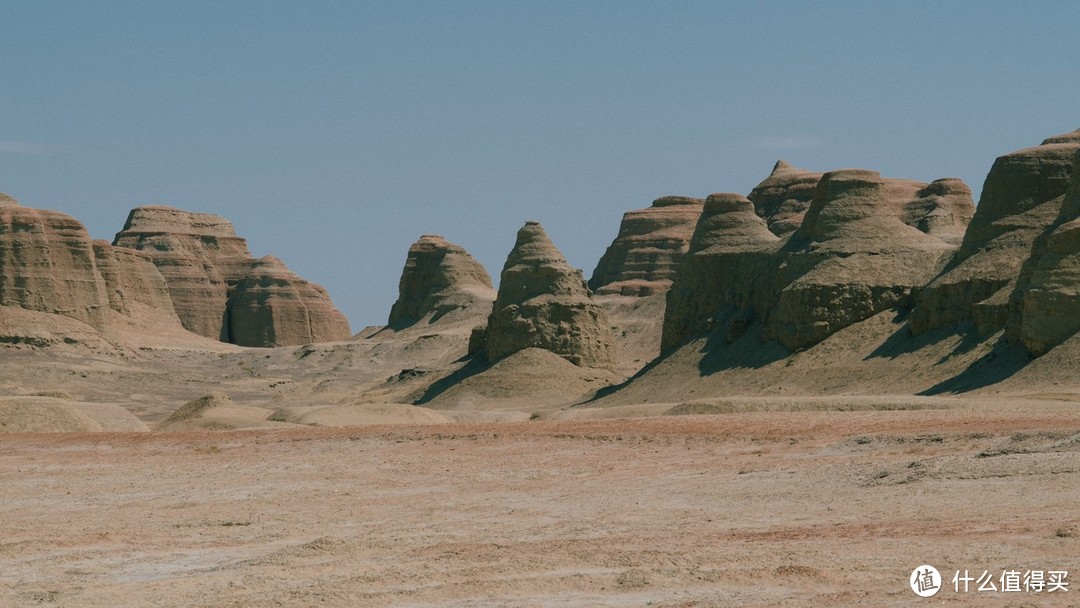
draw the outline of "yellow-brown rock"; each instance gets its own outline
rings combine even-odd
[[[277,258],[266,256],[254,262],[247,273],[237,282],[228,300],[228,326],[230,330],[229,341],[240,346],[264,347],[338,341],[352,337],[348,321],[332,304],[325,290],[321,286],[308,282],[291,271]]]
[[[688,249],[691,237],[703,209],[704,199],[676,196],[667,196],[655,200],[649,208],[624,213],[617,237],[607,249],[597,265],[588,284],[595,293],[643,296],[667,292],[681,259]]]

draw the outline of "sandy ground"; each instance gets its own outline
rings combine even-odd
[[[888,606],[947,605],[1080,606],[1080,417],[1072,403],[1040,409],[964,409],[910,411],[749,413],[623,420],[539,421],[503,424],[292,429],[233,432],[13,435],[0,438],[0,606]],[[927,562],[950,578],[956,570],[1068,570],[1074,587],[1069,593],[955,593],[950,584],[933,599],[918,598],[908,587],[908,574]]]

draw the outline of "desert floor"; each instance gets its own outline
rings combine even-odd
[[[0,606],[666,606],[881,605],[1080,606],[1080,418],[1073,403],[1041,408],[979,408],[909,411],[747,413],[641,419],[183,433],[16,435],[0,438]],[[955,593],[949,580],[957,569],[999,575],[1006,570],[1069,570],[1072,589],[1066,593]],[[932,599],[918,598],[907,586],[911,570],[927,562],[943,572],[947,587]]]

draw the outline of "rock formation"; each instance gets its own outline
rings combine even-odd
[[[539,348],[550,351],[578,366],[605,367],[612,365],[612,336],[606,313],[592,298],[581,271],[571,267],[537,222],[528,222],[518,232],[515,245],[508,257],[501,274],[499,290],[484,336],[483,352],[489,361],[494,362],[526,348]]]
[[[393,328],[404,328],[425,319],[432,323],[457,311],[466,311],[472,315],[487,315],[496,296],[489,274],[467,251],[437,235],[424,235],[409,248],[406,261],[399,283],[399,295],[390,312],[388,325]]]
[[[948,243],[905,224],[896,214],[888,184],[876,171],[842,170],[826,173],[821,179],[803,223],[783,248],[782,280],[784,284],[767,325],[766,338],[774,337],[790,349],[804,348],[851,324],[893,307],[910,305],[911,293],[926,283],[941,267],[944,259],[953,249]]]
[[[911,330],[917,335],[937,328],[950,327],[965,321],[973,321],[982,333],[991,333],[1005,326],[1009,312],[1009,299],[1014,289],[1021,265],[1028,256],[1035,240],[1058,216],[1070,178],[1074,152],[1080,147],[1080,130],[1047,139],[1040,145],[1001,156],[996,160],[985,181],[979,204],[958,250],[944,271],[922,290],[911,317]]]
[[[145,253],[125,248],[114,247],[104,240],[94,240],[93,245],[97,268],[105,282],[108,295],[109,306],[115,311],[124,315],[130,315],[134,307],[140,305],[153,312],[159,323],[179,324],[165,280],[157,268]]]
[[[60,212],[35,209],[21,206],[9,196],[0,197],[0,304],[67,316],[83,322],[101,331],[107,328],[109,299],[104,280],[97,270],[92,240],[83,225],[73,218]]]
[[[229,341],[237,345],[261,347],[281,345],[293,345],[346,340],[351,336],[348,320],[331,304],[328,294],[322,287],[308,282],[291,271],[277,258],[266,256],[254,262],[245,276],[236,283],[228,300],[228,315]]]
[[[167,283],[174,307],[184,327],[190,331],[209,338],[227,341],[230,335],[226,314],[229,286],[224,273],[215,263],[231,257],[223,264],[232,274],[233,283],[240,279],[242,267],[250,266],[251,256],[244,241],[236,236],[231,224],[218,216],[188,212],[164,206],[137,207],[131,211],[122,231],[116,235],[112,245],[144,251],[158,268]]]
[[[680,260],[689,248],[690,239],[703,208],[704,200],[677,196],[667,196],[655,200],[649,208],[628,212],[623,216],[618,235],[602,256],[588,284],[595,293],[643,296],[666,292],[670,286]]]
[[[912,197],[906,198],[901,203],[901,220],[906,224],[955,246],[959,246],[975,211],[971,190],[962,180],[955,178],[941,178],[917,190]]]
[[[748,197],[753,203],[757,214],[765,219],[771,232],[782,237],[788,236],[799,227],[814,195],[814,190],[823,173],[796,168],[783,160],[778,160],[770,175],[753,189]]]
[[[145,252],[165,279],[173,305],[184,327],[195,333],[218,340],[251,346],[276,346],[305,344],[317,340],[341,340],[349,336],[348,324],[321,287],[309,283],[288,270],[279,260],[253,260],[244,239],[237,236],[231,223],[217,215],[189,212],[165,206],[146,206],[132,210],[122,231],[116,235],[113,245]]]
[[[729,323],[729,337],[742,330],[755,315],[762,314],[767,306],[767,290],[771,285],[780,239],[770,232],[765,220],[756,214],[754,204],[740,194],[719,193],[708,196],[690,242],[688,253],[683,257],[669,292],[660,348],[666,350],[719,322]]]
[[[963,223],[963,187],[954,180],[940,180],[934,184],[881,178],[877,171],[843,170],[824,174],[815,186],[813,199],[804,211],[799,210],[803,194],[795,198],[782,193],[781,177],[795,184],[807,173],[778,164],[770,185],[756,189],[759,206],[736,194],[710,195],[669,296],[661,348],[668,349],[705,330],[719,328],[730,343],[757,321],[764,340],[776,340],[793,350],[813,345],[839,330],[889,308],[909,305],[912,294],[936,273],[953,247],[949,243],[956,223]],[[775,236],[761,216],[787,204],[789,225],[798,221],[798,227],[785,242]]]
[[[1040,355],[1080,331],[1080,269],[1080,149],[1074,155],[1071,179],[1057,218],[1036,240],[1030,257],[1021,270],[1017,287],[1011,298],[1009,324],[1007,334],[1011,341],[1020,343],[1033,355]]]

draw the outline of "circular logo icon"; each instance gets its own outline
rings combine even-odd
[[[933,596],[940,590],[942,581],[939,571],[931,565],[921,565],[912,571],[909,580],[910,587],[914,593],[921,597],[929,597]]]

